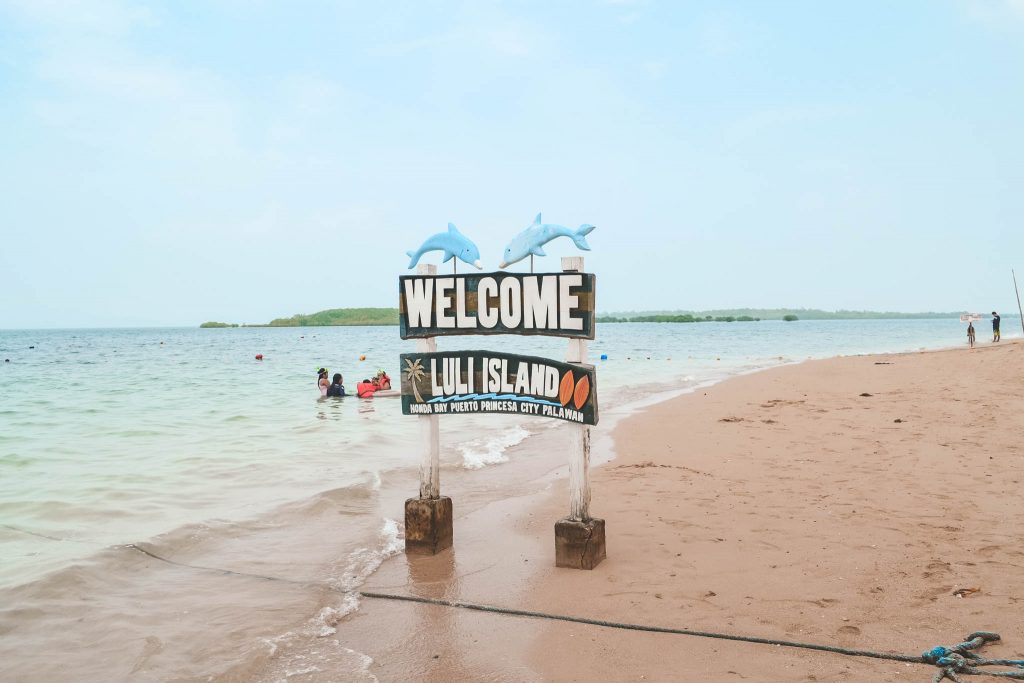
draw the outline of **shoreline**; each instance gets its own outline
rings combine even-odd
[[[545,423],[524,442],[509,449],[512,465],[471,470],[450,463],[442,477],[456,504],[456,544],[453,552],[409,562],[394,534],[377,528],[377,517],[360,519],[368,548],[346,546],[332,529],[354,509],[347,501],[348,489],[325,491],[309,499],[284,505],[273,518],[176,530],[153,541],[167,541],[173,559],[200,566],[219,567],[307,582],[305,588],[289,587],[279,594],[247,579],[219,579],[133,557],[115,579],[139,598],[165,584],[186,586],[198,596],[185,602],[170,595],[141,612],[136,608],[128,613],[137,633],[149,633],[168,646],[165,652],[148,652],[149,645],[132,635],[129,650],[142,650],[135,668],[156,680],[193,680],[192,675],[204,670],[216,680],[373,680],[393,680],[416,675],[409,662],[439,654],[425,679],[478,678],[500,670],[516,680],[561,680],[574,674],[553,669],[550,653],[538,652],[538,642],[566,640],[536,622],[483,615],[427,618],[430,607],[412,608],[363,599],[355,610],[353,589],[400,592],[588,616],[580,607],[601,604],[616,590],[579,595],[571,582],[543,598],[551,580],[567,573],[596,577],[626,558],[622,541],[637,536],[643,525],[629,532],[607,506],[632,493],[621,488],[623,474],[686,473],[687,466],[674,461],[647,468],[634,458],[637,440],[661,433],[675,424],[675,416],[663,417],[638,431],[635,425],[673,405],[690,405],[700,395],[765,383],[765,377],[807,374],[807,366],[864,362],[875,357],[919,358],[946,354],[980,356],[1022,346],[1007,339],[1000,348],[986,344],[970,352],[961,348],[800,360],[740,370],[686,388],[655,391],[608,410],[594,438],[592,511],[608,522],[609,559],[592,573],[553,569],[553,525],[568,509],[562,431]],[[199,612],[212,604],[224,613],[224,621],[202,624],[205,634],[184,632],[192,640],[212,639],[217,647],[189,662],[164,621],[177,609]],[[401,514],[401,502],[416,486],[414,470],[403,468],[385,473],[384,483],[366,491],[384,521]],[[47,643],[63,628],[74,627],[74,617],[93,614],[83,605],[55,600],[40,586],[25,585],[9,595],[43,595],[45,608],[69,613],[32,625]],[[108,586],[87,569],[112,554],[90,558],[52,584],[91,584],[102,602]],[[460,636],[443,647],[425,635],[415,635],[413,643],[397,641],[413,622],[430,626],[439,621]],[[277,617],[275,622],[230,625],[244,604]],[[612,620],[694,627],[686,611],[657,620],[618,615]],[[265,545],[277,551],[287,547],[302,564],[287,565],[287,553],[265,558],[252,555]],[[324,537],[323,547],[301,550],[311,534]],[[500,628],[504,637],[496,643],[476,636]],[[374,543],[384,550],[382,561],[364,553]],[[232,532],[212,545],[205,540],[223,529]],[[570,594],[574,597],[561,610],[551,608]],[[647,503],[633,496],[631,505],[641,511]],[[661,591],[629,589],[628,595]],[[303,664],[317,669],[299,675]],[[18,599],[23,609],[35,603]],[[200,660],[211,666],[196,670]],[[89,654],[81,651],[70,662]],[[642,651],[646,639],[634,645]]]
[[[912,653],[957,641],[968,632],[984,629],[1002,631],[1007,642],[988,647],[985,656],[1011,656],[1024,650],[1024,622],[1012,606],[1024,587],[1023,553],[989,542],[965,550],[958,542],[970,530],[992,540],[1018,537],[1024,529],[1006,510],[994,528],[960,510],[943,479],[960,477],[963,465],[938,462],[925,469],[936,482],[919,487],[917,471],[904,461],[945,455],[912,450],[928,429],[941,428],[954,406],[941,406],[937,428],[930,426],[936,397],[927,389],[935,369],[954,376],[943,383],[965,382],[959,403],[973,404],[991,399],[972,379],[990,356],[1005,361],[1011,378],[1020,368],[1024,344],[1008,341],[999,346],[843,357],[802,362],[730,378],[703,391],[661,401],[618,423],[613,435],[618,458],[592,470],[593,512],[608,523],[608,559],[592,572],[554,569],[552,525],[567,507],[566,481],[555,472],[542,491],[514,500],[500,500],[457,522],[454,551],[432,558],[394,557],[369,578],[364,588],[620,621],[711,630]],[[514,674],[520,680],[655,680],[689,674],[693,680],[918,680],[931,675],[924,667],[759,646],[515,618],[365,600],[351,622],[387,640],[372,624],[423,624],[416,639],[425,681]],[[786,453],[792,476],[769,457],[740,463],[673,451],[664,430],[681,408],[709,418],[702,401],[721,414],[691,446],[740,449],[751,443]],[[418,658],[396,645],[373,646],[339,623],[339,635],[365,644],[375,663],[368,669],[382,680],[396,680],[412,671],[402,666]],[[1008,453],[1001,466],[1024,464],[1024,454],[1013,445],[1021,427],[1002,421],[994,446]],[[865,453],[863,420],[872,420],[888,455]],[[824,429],[820,443],[801,444],[809,457],[794,457],[794,431],[814,434]],[[892,491],[877,492],[854,483],[873,483],[882,466]],[[905,416],[878,421],[882,396]],[[902,382],[922,388],[910,397],[887,385],[897,373]],[[863,383],[867,391],[837,397],[852,405],[833,405],[838,389]],[[754,499],[792,508],[788,513],[752,509]],[[831,441],[859,450],[856,463],[843,459]],[[741,413],[778,412],[770,425]],[[836,474],[837,491],[823,484],[820,469]],[[444,641],[453,633],[479,635],[469,643]],[[813,423],[838,418],[845,431]],[[692,417],[674,425],[676,434],[692,426]],[[889,378],[864,376],[872,370],[888,371]],[[766,397],[789,392],[808,393],[803,397]],[[934,521],[940,510],[952,520],[949,524]],[[990,567],[1011,565],[1008,577]],[[753,661],[769,662],[770,677]],[[975,563],[969,556],[980,549],[985,556]],[[709,505],[719,527],[707,522]],[[782,490],[759,490],[768,481]],[[978,453],[958,453],[958,462]],[[982,494],[972,480],[971,495]]]

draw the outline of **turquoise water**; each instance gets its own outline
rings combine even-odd
[[[22,584],[109,546],[145,540],[191,524],[253,519],[282,505],[346,486],[374,486],[386,472],[419,466],[417,420],[401,415],[397,399],[321,399],[315,385],[318,365],[344,374],[349,388],[381,367],[398,378],[397,356],[415,346],[398,338],[397,327],[360,328],[283,328],[0,331],[0,378],[0,571],[0,586]],[[771,365],[827,356],[954,346],[965,342],[964,326],[954,319],[672,324],[604,324],[589,349],[598,368],[598,396],[603,411],[669,388],[684,387]],[[442,420],[444,466],[471,469],[500,466],[508,457],[504,451],[555,423],[514,416],[463,415]],[[563,358],[566,341],[519,337],[461,338],[440,338],[440,349],[483,348]],[[1003,327],[1011,337],[1019,320],[1006,318]],[[987,339],[983,322],[978,337]]]

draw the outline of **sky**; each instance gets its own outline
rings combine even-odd
[[[1024,281],[1024,0],[689,1],[621,0],[510,2],[360,2],[0,0],[0,328],[196,325],[207,320],[254,323],[330,307],[397,306],[397,276],[407,272],[407,252],[452,222],[479,246],[485,270],[497,270],[504,246],[542,211],[545,223],[594,225],[585,269],[598,275],[598,311],[780,307],[906,311],[1015,311],[1011,267]],[[580,253],[567,238],[551,241],[537,271],[559,269],[558,257]]]

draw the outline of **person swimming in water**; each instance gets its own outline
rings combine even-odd
[[[331,397],[342,397],[346,396],[345,389],[343,385],[343,376],[339,373],[334,373],[332,384],[328,387],[326,396]]]
[[[376,375],[371,381],[377,388],[377,390],[391,390],[391,380],[384,369],[379,369]]]
[[[321,397],[326,397],[330,383],[328,379],[328,370],[321,367],[318,371],[318,376],[317,385],[320,391]]]

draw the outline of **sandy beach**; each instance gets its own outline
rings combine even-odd
[[[986,647],[986,656],[1012,657],[1024,654],[1024,555],[1019,497],[1024,463],[1021,379],[1024,368],[1024,344],[1006,342],[977,348],[811,361],[736,378],[656,405],[620,422],[611,436],[594,440],[597,458],[614,443],[614,460],[592,470],[593,514],[607,520],[608,559],[591,572],[553,568],[553,523],[566,512],[568,496],[563,471],[543,480],[530,495],[501,500],[456,520],[454,550],[432,557],[396,556],[371,577],[364,590],[444,598],[622,622],[723,632],[913,654],[984,629],[1001,633],[1004,642]],[[934,673],[929,666],[683,636],[638,632],[365,598],[358,613],[338,625],[337,641],[374,658],[365,672],[310,672],[292,680],[448,680],[928,681]]]
[[[574,2],[232,2],[0,0],[0,187],[0,683],[508,683],[666,681],[933,682],[959,668],[969,634],[986,634],[979,656],[1007,663],[984,673],[1024,680],[1024,198],[1024,0],[811,3],[617,0]]]

